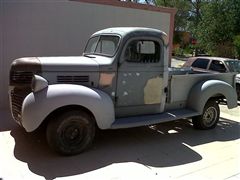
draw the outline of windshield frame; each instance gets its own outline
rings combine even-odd
[[[122,37],[118,34],[107,34],[103,33],[105,34],[97,34],[90,37],[84,49],[83,56],[88,55],[96,55],[108,57],[114,57],[118,51]],[[98,43],[100,42],[101,37],[105,37],[103,36],[107,37],[106,36],[118,37],[119,39],[117,45],[113,54],[112,55],[100,53],[96,53],[97,47],[98,47]],[[90,53],[86,52],[88,45],[91,40],[92,39],[94,38],[97,38],[97,41],[95,49],[93,53]]]

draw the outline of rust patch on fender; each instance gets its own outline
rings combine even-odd
[[[115,76],[115,73],[100,73],[100,75],[99,86],[104,87],[112,86],[112,82]]]

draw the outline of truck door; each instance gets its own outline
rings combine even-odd
[[[166,97],[164,91],[165,86],[164,79],[166,79],[164,71],[164,55],[163,42],[158,39],[150,38],[135,38],[128,41],[123,49],[120,59],[118,67],[117,88],[116,95],[117,99],[116,104],[116,117],[123,117],[126,115],[137,115],[159,113],[163,111],[164,102]]]

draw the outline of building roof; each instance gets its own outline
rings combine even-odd
[[[146,10],[150,11],[163,12],[172,14],[174,16],[176,14],[177,10],[176,8],[163,7],[159,7],[151,5],[145,4],[135,3],[129,2],[125,2],[117,0],[103,0],[105,1],[97,0],[71,0],[69,1],[74,1],[87,3],[100,4],[105,5],[109,5],[113,6],[129,8],[136,9]]]

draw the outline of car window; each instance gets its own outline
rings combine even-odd
[[[192,63],[192,67],[202,68],[203,69],[207,69],[208,63],[209,63],[209,59],[197,58],[199,59],[197,59]]]
[[[219,72],[226,72],[226,68],[223,62],[221,61],[216,60],[212,60],[211,64],[209,68],[211,70]]]
[[[225,62],[228,67],[231,73],[232,72],[236,72],[240,73],[240,60],[228,60],[230,61],[225,61]]]
[[[132,40],[127,46],[124,56],[126,61],[130,62],[139,63],[156,63],[160,61],[160,45],[158,42],[149,40]]]

